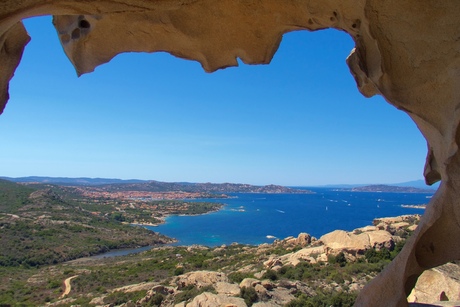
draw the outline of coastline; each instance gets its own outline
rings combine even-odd
[[[203,213],[191,214],[168,214],[161,217],[154,217],[159,220],[160,220],[160,223],[151,223],[139,222],[135,221],[131,223],[126,223],[133,226],[146,227],[157,227],[166,223],[166,219],[171,216],[196,216],[207,215],[213,213],[218,212],[228,205],[226,204],[220,204],[220,205],[217,209],[208,211]],[[218,204],[220,203],[215,203]]]

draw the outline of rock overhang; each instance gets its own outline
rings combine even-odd
[[[362,94],[367,97],[380,94],[390,103],[408,114],[415,122],[428,142],[428,151],[424,174],[428,184],[443,179],[441,187],[431,202],[415,234],[401,254],[386,271],[363,291],[356,305],[377,306],[384,301],[388,304],[388,292],[394,297],[390,305],[405,305],[405,296],[414,284],[417,276],[425,269],[460,257],[460,248],[455,244],[460,238],[460,210],[458,201],[460,192],[459,127],[460,79],[460,7],[457,1],[388,1],[366,0],[356,1],[258,0],[176,0],[150,1],[144,0],[104,1],[10,0],[0,4],[0,61],[2,69],[0,76],[0,111],[8,100],[8,83],[20,61],[23,50],[29,38],[20,20],[28,17],[51,14],[64,50],[79,74],[90,72],[97,66],[107,62],[118,53],[132,51],[166,51],[176,56],[199,61],[207,72],[238,64],[237,58],[248,64],[268,64],[277,49],[284,33],[291,31],[333,28],[347,32],[353,39],[356,46],[346,60]]]

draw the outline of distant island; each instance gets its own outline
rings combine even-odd
[[[191,197],[178,197],[181,198],[225,198],[222,193],[262,193],[285,194],[303,194],[314,193],[311,191],[302,189],[290,188],[278,185],[270,185],[260,186],[247,184],[233,183],[200,183],[178,182],[164,182],[152,180],[148,181],[134,179],[130,180],[95,178],[78,178],[56,177],[46,177],[33,176],[29,177],[12,178],[10,177],[0,177],[3,179],[19,183],[38,183],[55,184],[67,186],[76,186],[83,187],[87,190],[101,191],[107,193],[134,191],[153,192],[163,193],[166,192],[192,193],[199,193]]]
[[[423,189],[412,187],[393,186],[389,185],[369,185],[367,186],[357,187],[350,189],[344,189],[346,190],[350,190],[353,192],[381,192],[402,193],[429,193],[431,194],[435,191],[428,189]]]

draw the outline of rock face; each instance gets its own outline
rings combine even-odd
[[[218,294],[218,295],[207,292],[204,292],[194,298],[191,302],[186,305],[186,307],[219,307],[223,306],[234,307],[246,307],[246,304],[242,298],[230,297],[224,295]]]
[[[371,231],[358,234],[351,233],[340,230],[335,231],[321,237],[320,239],[325,245],[334,250],[347,251],[351,251],[356,254],[357,253],[361,253],[370,248],[375,248],[378,250],[384,247],[391,250],[394,245],[393,237],[389,232],[382,230]]]
[[[449,263],[442,266],[425,271],[419,278],[415,287],[412,291],[408,298],[408,301],[413,302],[420,302],[432,304],[436,304],[440,301],[460,301],[460,269],[458,265]]]
[[[237,64],[237,56],[245,63],[268,63],[277,49],[283,33],[293,30],[335,28],[347,32],[354,40],[356,44],[347,61],[361,93],[367,97],[379,94],[397,108],[407,113],[415,122],[428,142],[428,151],[424,174],[427,182],[431,184],[442,179],[442,184],[430,203],[414,235],[406,244],[404,249],[386,270],[363,290],[357,302],[357,306],[407,306],[406,297],[414,286],[417,278],[424,270],[460,258],[460,222],[460,154],[458,147],[460,140],[460,55],[460,6],[457,0],[434,1],[358,0],[262,0],[258,1],[214,0],[107,0],[101,1],[71,0],[3,0],[0,5],[0,113],[8,100],[8,84],[20,60],[23,49],[29,38],[21,22],[25,18],[41,15],[55,15],[54,23],[65,51],[79,74],[90,72],[98,65],[107,62],[118,53],[128,51],[167,51],[179,57],[196,60],[208,71]]]

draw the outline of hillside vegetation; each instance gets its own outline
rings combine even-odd
[[[336,231],[317,239],[305,234],[257,246],[235,244],[211,248],[200,246],[162,246],[172,240],[139,227],[130,226],[126,221],[159,221],[168,214],[194,214],[217,210],[221,205],[206,203],[191,203],[179,200],[149,201],[127,199],[93,198],[82,196],[79,189],[45,184],[23,185],[0,180],[0,238],[2,246],[0,253],[0,306],[125,306],[159,306],[163,307],[217,305],[251,306],[258,303],[292,307],[352,306],[357,294],[364,285],[386,266],[398,253],[418,222],[419,215],[375,220],[373,226],[361,228],[349,233]],[[88,257],[111,249],[155,245],[153,249],[142,253],[119,257],[97,259]],[[336,240],[345,234],[350,244],[341,246]]]
[[[216,210],[222,206],[220,204],[202,203],[188,203],[176,200],[166,201],[127,203],[123,201],[94,199],[83,197],[72,188],[49,185],[37,185],[27,186],[6,181],[0,179],[0,241],[2,248],[0,252],[0,266],[7,267],[33,267],[48,264],[54,264],[70,260],[102,253],[114,249],[163,244],[173,242],[173,240],[140,227],[133,227],[128,223],[162,223],[161,218],[168,214],[200,214]],[[157,214],[156,218],[153,213]]]

